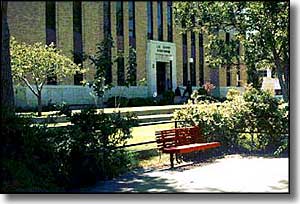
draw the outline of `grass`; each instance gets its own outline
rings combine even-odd
[[[128,142],[128,144],[133,144],[150,141],[155,141],[155,131],[157,131],[167,129],[174,128],[174,123],[167,123],[165,124],[151,125],[145,126],[141,126],[132,128],[132,136],[133,136]],[[149,144],[137,146],[129,147],[128,150],[136,151],[143,150],[152,149],[157,147],[155,142],[154,144]]]
[[[136,157],[138,161],[138,165],[136,165],[140,167],[144,167],[157,166],[163,164],[169,164],[169,154],[162,154],[158,152],[156,143],[152,143],[150,144],[141,145],[137,146],[129,147],[127,149],[135,153]],[[157,131],[167,129],[174,128],[174,123],[168,123],[166,124],[161,124],[145,126],[136,127],[132,128],[132,133],[133,137],[128,141],[128,144],[133,144],[150,141],[155,141],[155,131]]]

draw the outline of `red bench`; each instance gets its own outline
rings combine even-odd
[[[168,130],[156,131],[156,139],[158,147],[158,149],[164,153],[169,153],[170,155],[170,160],[171,166],[173,169],[174,165],[174,154],[182,153],[186,153],[203,150],[214,148],[221,146],[220,142],[208,142],[210,143],[205,142],[203,136],[200,131],[200,129],[197,125],[193,127],[179,128],[170,129]]]

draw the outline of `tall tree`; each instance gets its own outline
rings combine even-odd
[[[10,41],[10,36],[8,23],[7,18],[7,12],[8,2],[6,1],[1,1],[2,24],[1,46],[1,61],[0,82],[0,102],[1,120],[4,116],[3,114],[7,112],[6,110],[13,113],[14,111],[14,98],[13,85],[11,69],[10,54],[10,47],[9,49]]]
[[[175,21],[178,26],[185,24],[185,30],[192,30],[206,33],[210,39],[206,48],[208,49],[207,56],[211,63],[216,65],[235,64],[235,60],[239,60],[238,52],[234,52],[234,42],[227,45],[216,37],[220,32],[233,32],[236,45],[240,43],[244,45],[245,52],[243,54],[244,59],[242,59],[250,69],[266,66],[274,70],[279,80],[284,100],[288,102],[289,94],[289,5],[288,1],[258,2],[248,1],[250,2],[213,2],[178,2],[174,3],[174,11]],[[257,81],[257,76],[252,78]],[[258,72],[251,72],[252,74]],[[195,19],[193,22],[191,19]]]

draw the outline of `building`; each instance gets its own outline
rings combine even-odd
[[[195,89],[209,80],[217,87],[215,94],[224,96],[228,87],[242,86],[247,80],[245,68],[242,63],[239,70],[221,68],[217,69],[210,69],[204,57],[205,50],[206,36],[199,33],[190,32],[181,34],[179,28],[175,26],[172,11],[172,1],[102,1],[39,1],[35,2],[25,1],[16,2],[10,1],[8,5],[8,20],[11,34],[19,41],[31,43],[39,41],[47,44],[54,42],[63,52],[77,63],[82,63],[83,53],[90,54],[95,54],[97,44],[108,36],[112,36],[116,45],[107,52],[108,57],[114,58],[117,53],[123,53],[124,56],[128,56],[130,46],[135,48],[137,57],[136,85],[129,88],[124,87],[126,72],[126,57],[120,57],[107,73],[106,79],[116,86],[106,94],[105,98],[117,95],[129,97],[150,97],[155,93],[159,95],[168,89],[174,90],[178,85],[183,90],[189,80]],[[88,81],[93,79],[95,71],[88,62],[84,61],[83,65],[91,68],[84,76],[79,74],[60,83],[49,83],[43,94],[44,104],[64,101],[68,103],[83,104],[93,103],[89,88],[80,86],[80,82],[83,78]],[[35,103],[28,90],[18,88],[17,103],[21,106],[31,106]],[[229,41],[231,37],[231,33],[225,33],[220,36]],[[146,80],[146,86],[139,85],[142,80]]]

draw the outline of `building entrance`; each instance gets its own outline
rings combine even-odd
[[[164,62],[157,62],[156,65],[157,73],[156,71],[157,75],[156,77],[157,79],[157,94],[160,95],[165,91],[166,91],[166,84],[167,86],[166,77],[166,63]]]
[[[150,96],[161,95],[168,90],[172,90],[177,87],[176,68],[176,48],[174,43],[166,42],[154,41],[150,40],[147,44],[147,52],[146,56],[147,56],[146,60],[147,66],[147,81],[149,94]]]

